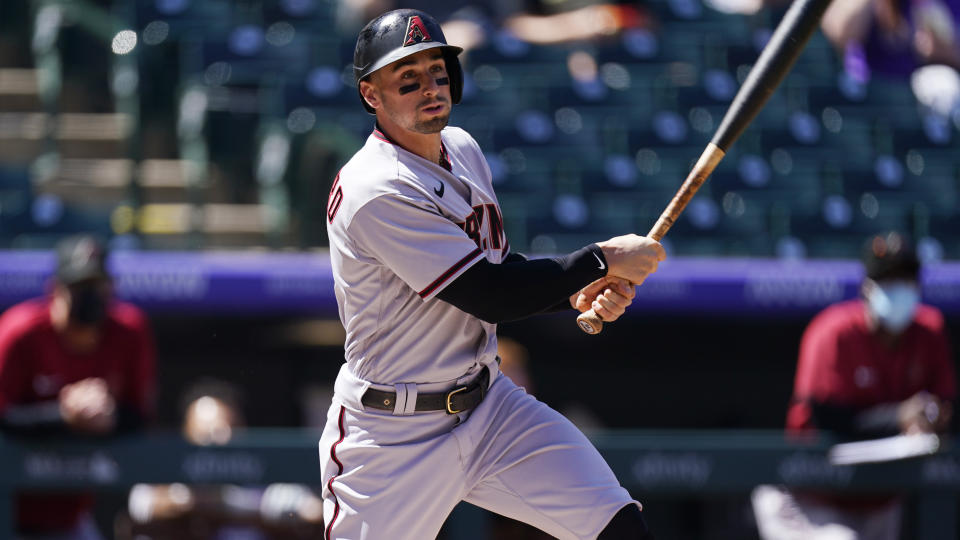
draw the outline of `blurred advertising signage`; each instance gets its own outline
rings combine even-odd
[[[149,310],[230,315],[298,314],[336,317],[337,308],[329,256],[326,252],[276,252],[254,251],[218,252],[167,252],[129,251],[112,254],[110,264],[118,295]],[[639,288],[629,314],[664,313],[764,316],[809,316],[832,303],[857,296],[863,273],[860,263],[853,260],[795,260],[732,258],[674,258],[666,260]],[[0,309],[25,299],[43,294],[54,262],[52,253],[43,251],[0,251]],[[960,262],[943,262],[925,267],[923,274],[923,298],[949,315],[960,314]]]
[[[116,461],[106,453],[100,452],[94,452],[87,454],[65,454],[57,452],[28,452],[23,459],[23,473],[28,480],[38,482],[67,483],[76,482],[80,483],[109,484],[116,482],[120,476],[120,470]]]
[[[219,450],[221,451],[199,451],[188,454],[182,464],[182,470],[188,480],[195,482],[250,482],[255,483],[263,480],[266,467],[260,457],[252,452]]]

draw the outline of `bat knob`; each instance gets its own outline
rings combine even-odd
[[[588,334],[593,335],[600,333],[603,327],[603,321],[592,309],[577,316],[577,323],[581,330]]]

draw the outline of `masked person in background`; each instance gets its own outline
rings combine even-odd
[[[908,240],[898,232],[873,236],[864,246],[865,277],[861,286],[861,298],[829,306],[812,320],[802,337],[793,394],[787,417],[787,433],[797,435],[821,429],[846,439],[867,439],[899,434],[944,432],[949,426],[955,395],[954,369],[942,315],[936,308],[920,303],[919,262]],[[792,490],[762,485],[753,492],[753,505],[761,537],[765,540],[858,538],[864,540],[898,540],[903,507],[900,495],[893,493],[845,494]]]
[[[111,280],[106,268],[106,251],[97,240],[88,236],[67,238],[57,245],[57,265],[48,296],[11,306],[0,318],[0,427],[6,435],[54,440],[72,437],[100,437],[135,430],[153,415],[155,360],[154,340],[145,315],[133,305],[113,300]],[[17,499],[17,539],[95,539],[101,537],[91,516],[93,497],[88,494],[20,494]]]

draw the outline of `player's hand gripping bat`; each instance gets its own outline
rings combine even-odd
[[[760,111],[793,65],[816,28],[831,0],[795,0],[777,28],[733,100],[714,136],[688,176],[647,236],[660,242],[700,187],[724,157],[726,152]],[[603,320],[591,309],[579,315],[577,321],[581,329],[588,334],[597,334],[602,330]]]

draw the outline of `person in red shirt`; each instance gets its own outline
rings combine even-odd
[[[830,305],[811,321],[802,337],[792,399],[787,414],[787,434],[800,435],[820,429],[846,439],[867,439],[899,434],[943,432],[948,429],[956,393],[954,368],[942,313],[932,306],[921,304],[919,282],[920,264],[909,241],[899,233],[886,233],[870,238],[864,248],[865,277],[861,286],[861,298]],[[891,540],[899,538],[902,504],[896,494],[849,495],[789,490],[772,486],[759,486],[752,497],[760,534],[765,539],[788,539],[849,538]]]
[[[0,429],[7,435],[36,438],[95,437],[130,431],[141,427],[153,414],[155,375],[155,352],[153,336],[144,313],[134,305],[114,300],[104,247],[92,236],[79,236],[66,239],[57,245],[57,264],[47,297],[26,301],[11,307],[0,316]],[[16,507],[17,530],[20,538],[100,538],[90,514],[94,498],[89,494],[24,494],[17,496]]]

